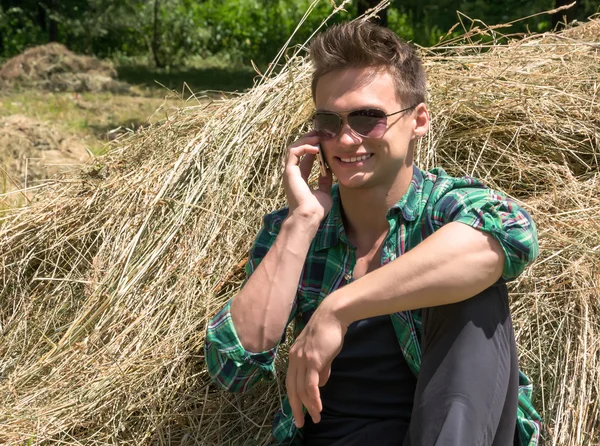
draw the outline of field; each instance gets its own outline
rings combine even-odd
[[[92,88],[75,88],[68,84],[57,89],[47,88],[39,82],[19,82],[0,88],[0,194],[9,194],[0,197],[0,209],[25,203],[47,179],[78,165],[92,163],[94,157],[104,154],[112,143],[124,134],[130,134],[154,123],[166,119],[179,108],[192,104],[199,104],[230,95],[234,91],[243,91],[251,86],[254,73],[249,68],[225,66],[217,61],[208,59],[179,70],[162,70],[137,63],[127,63],[116,67],[115,78],[128,87],[96,91]]]

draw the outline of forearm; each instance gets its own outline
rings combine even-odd
[[[280,231],[272,247],[241,290],[233,299],[231,305],[231,317],[241,343],[247,351],[258,352],[269,350],[279,342],[290,316],[301,272],[312,240],[318,228],[318,223],[306,218],[290,216],[283,223]]]
[[[504,261],[504,253],[498,242],[492,236],[460,223],[450,223],[440,229],[416,247],[397,259],[333,293],[325,300],[331,310],[335,312],[344,324],[370,317],[404,311],[455,303],[472,297],[492,285],[501,277]]]

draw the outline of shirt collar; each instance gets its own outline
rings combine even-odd
[[[332,208],[328,214],[321,223],[315,239],[315,247],[318,251],[330,248],[334,246],[340,241],[352,246],[347,239],[343,223],[341,202],[338,185],[336,184],[332,186],[331,194],[332,196]],[[400,200],[387,211],[387,215],[388,219],[401,212],[405,220],[414,221],[418,216],[420,212],[420,204],[422,193],[424,176],[420,169],[413,165],[413,176],[407,191]]]
[[[419,168],[413,165],[413,175],[407,191],[398,202],[389,209],[387,213],[388,218],[392,215],[402,212],[404,219],[410,221],[414,221],[420,215],[420,204],[422,195],[424,178],[423,174]]]

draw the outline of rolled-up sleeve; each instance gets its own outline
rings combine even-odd
[[[233,392],[243,392],[251,388],[254,384],[262,379],[271,379],[274,373],[273,365],[277,347],[264,352],[254,353],[245,350],[238,337],[230,314],[230,302],[210,321],[207,330],[205,344],[205,353],[208,372],[212,380],[224,389]]]
[[[249,389],[256,383],[262,379],[272,379],[274,375],[274,361],[276,354],[277,346],[267,351],[254,353],[245,350],[240,341],[233,323],[230,311],[231,300],[209,322],[206,333],[205,342],[205,355],[208,371],[211,379],[221,387],[232,392],[243,392]],[[283,220],[287,214],[287,209],[265,216],[263,226],[255,240],[245,267],[246,282],[258,266],[274,242],[279,232]],[[296,305],[294,305],[294,310],[290,316],[290,321],[294,317]]]
[[[494,190],[473,184],[474,187],[464,187],[450,190],[437,200],[434,207],[434,226],[439,226],[451,222],[460,222],[490,234],[500,243],[505,255],[505,260],[502,279],[508,281],[515,279],[537,258],[539,250],[536,227],[530,215],[513,200]]]

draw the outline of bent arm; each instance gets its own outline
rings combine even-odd
[[[289,320],[303,266],[311,243],[318,228],[318,220],[316,224],[290,217],[283,222],[281,230],[274,243],[258,267],[250,277],[243,288],[231,301],[231,316],[241,343],[246,350],[257,352],[271,349],[278,345]]]
[[[519,276],[526,266],[532,263],[538,255],[538,245],[535,224],[529,215],[513,201],[493,190],[478,187],[454,189],[442,196],[429,210],[434,233],[414,248],[389,264],[376,270],[344,288],[344,298],[336,304],[344,322],[375,316],[454,303],[474,296],[500,280],[509,281]]]
[[[264,226],[257,237],[246,265],[246,281],[241,290],[208,324],[205,342],[205,354],[208,372],[215,383],[227,390],[234,392],[244,392],[263,378],[269,379],[274,376],[274,360],[277,348],[288,323],[294,318],[296,306],[295,297],[301,271],[312,239],[311,226],[297,219],[288,218],[282,222],[285,211],[266,216]]]
[[[449,304],[467,299],[479,293],[495,283],[501,277],[505,260],[503,251],[498,241],[492,236],[463,224],[455,222],[443,227],[410,251],[388,264],[377,269],[331,294],[325,301],[345,325],[361,319],[404,311]]]

